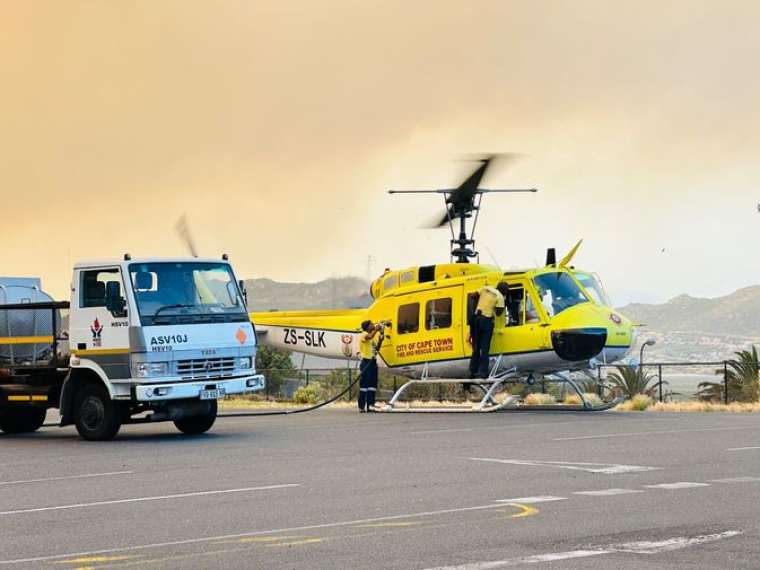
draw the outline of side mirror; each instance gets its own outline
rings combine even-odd
[[[121,296],[121,287],[119,282],[113,281],[106,282],[106,299],[105,297],[106,308],[113,316],[118,318],[126,316],[126,310],[125,309],[126,303],[125,299]]]
[[[245,281],[241,279],[238,283],[239,287],[240,290],[243,296],[243,298],[247,306],[247,300],[248,302],[247,295],[247,291],[245,285]]]

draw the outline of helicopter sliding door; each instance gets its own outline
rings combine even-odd
[[[464,350],[461,332],[462,324],[462,286],[454,286],[434,289],[396,296],[396,304],[395,327],[389,356],[392,360],[389,364],[399,366],[422,364],[426,362],[449,361],[462,358]]]
[[[548,323],[544,321],[538,306],[538,301],[534,291],[528,286],[526,281],[521,279],[511,279],[509,283],[510,293],[506,301],[507,308],[505,314],[497,325],[492,346],[492,352],[507,354],[513,359],[525,360],[526,356],[550,349],[549,335],[546,329]]]

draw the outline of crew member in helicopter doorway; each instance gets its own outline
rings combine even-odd
[[[378,382],[378,372],[376,356],[382,344],[384,336],[382,324],[374,324],[369,319],[360,324],[363,331],[359,340],[359,351],[361,356],[360,369],[360,387],[358,401],[359,412],[375,412],[374,408]]]
[[[484,379],[489,378],[489,360],[491,340],[493,335],[495,317],[502,315],[505,309],[505,299],[508,295],[509,289],[507,282],[500,282],[495,288],[487,285],[478,290],[478,299],[476,309],[470,325],[470,343],[473,348],[469,369],[471,379],[479,378]]]

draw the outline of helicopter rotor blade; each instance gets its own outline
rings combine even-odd
[[[187,218],[184,213],[178,220],[175,226],[175,229],[180,239],[183,243],[192,257],[198,257],[198,253],[192,236]]]

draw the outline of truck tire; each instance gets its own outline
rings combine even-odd
[[[0,411],[0,430],[6,433],[11,434],[30,433],[39,429],[43,424],[45,420],[47,410],[44,408],[26,406],[22,407],[17,407],[7,408],[3,411]]]
[[[212,427],[216,420],[218,408],[217,401],[213,400],[207,413],[200,415],[188,417],[174,421],[175,426],[183,433],[187,435],[196,435],[204,433]]]
[[[119,431],[122,421],[122,415],[120,410],[112,400],[104,387],[98,384],[86,384],[78,393],[75,401],[74,412],[76,429],[83,438],[90,441],[105,441],[113,439]]]

